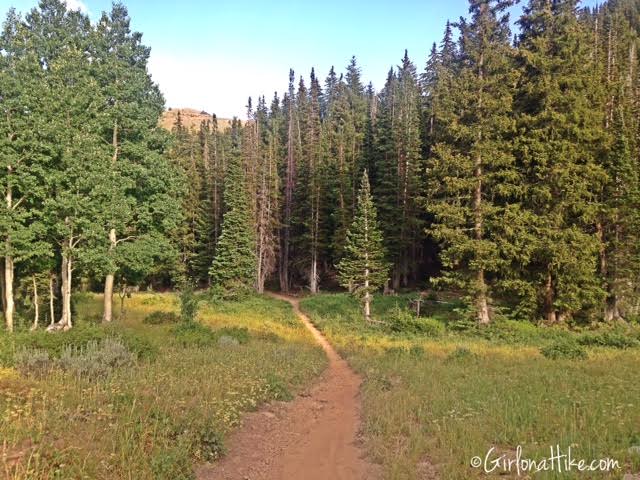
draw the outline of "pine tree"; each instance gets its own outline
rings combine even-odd
[[[280,289],[285,293],[290,290],[291,232],[293,220],[294,196],[297,180],[297,167],[299,148],[299,127],[296,109],[296,97],[294,87],[295,73],[290,69],[289,76],[289,89],[283,100],[283,106],[285,111],[286,127],[286,160],[284,168],[282,225],[280,237],[281,241],[279,271]]]
[[[234,119],[232,130],[233,143],[225,180],[225,192],[224,197],[226,209],[222,225],[222,232],[218,244],[215,258],[209,272],[212,280],[212,284],[227,290],[249,290],[255,286],[256,271],[255,232],[252,222],[251,204],[246,187],[245,174],[242,167],[240,134],[241,136],[239,121]]]
[[[385,259],[385,253],[382,235],[378,223],[376,210],[371,193],[368,176],[365,170],[362,176],[361,186],[358,195],[357,205],[353,222],[347,233],[344,256],[337,266],[341,285],[348,287],[353,294],[362,299],[364,316],[368,322],[371,318],[370,306],[373,294],[387,281],[389,266]]]
[[[253,167],[257,174],[255,195],[256,203],[255,223],[256,227],[256,255],[257,259],[256,280],[256,288],[259,293],[263,293],[265,283],[267,279],[275,269],[276,265],[278,243],[277,239],[279,182],[278,174],[279,166],[278,143],[273,144],[277,139],[271,135],[272,131],[269,125],[269,114],[264,97],[260,97],[253,121],[244,128],[255,128],[255,134],[258,144],[258,151],[257,164]],[[279,109],[278,102],[274,102],[274,109]],[[276,132],[279,127],[275,125]]]
[[[590,80],[594,59],[589,56],[590,36],[576,16],[576,1],[530,0],[519,22],[522,33],[518,40],[518,55],[519,79],[515,106],[518,113],[518,127],[520,134],[516,140],[516,153],[525,188],[520,218],[525,222],[524,229],[529,234],[519,253],[518,269],[523,273],[519,287],[522,304],[535,316],[540,315],[549,323],[559,322],[601,303],[604,294],[597,273],[596,259],[599,248],[597,239],[592,232],[595,215],[599,207],[596,195],[606,177],[594,158],[602,139],[601,130],[603,119],[597,109],[592,108],[594,97],[593,84]]]
[[[454,84],[448,76],[442,79],[450,91],[452,107],[447,116],[443,111],[440,116],[446,123],[442,124],[438,143],[434,145],[429,166],[430,177],[428,209],[436,218],[428,231],[443,245],[442,260],[447,269],[442,280],[463,289],[469,297],[474,316],[479,324],[487,324],[491,320],[488,275],[496,275],[501,265],[501,256],[497,238],[492,236],[507,211],[507,205],[514,193],[516,177],[510,141],[514,128],[511,118],[513,71],[509,41],[508,17],[502,15],[508,4],[481,0],[470,0],[471,21],[460,23],[460,64]]]

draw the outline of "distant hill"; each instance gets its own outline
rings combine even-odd
[[[168,130],[171,130],[175,124],[178,112],[180,112],[183,125],[189,129],[197,130],[199,127],[202,121],[211,120],[212,115],[206,112],[188,108],[184,108],[178,109],[172,108],[164,112],[160,120],[160,126]],[[217,118],[219,131],[223,131],[231,126],[231,119]]]

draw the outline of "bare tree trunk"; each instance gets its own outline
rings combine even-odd
[[[547,275],[547,280],[545,285],[544,298],[544,313],[546,322],[550,324],[555,324],[557,321],[557,313],[554,304],[555,296],[553,284],[553,277],[550,271]]]
[[[484,220],[482,210],[483,167],[482,156],[478,153],[475,159],[475,170],[476,186],[473,205],[475,221],[474,229],[475,239],[480,242],[483,238],[483,222]],[[485,273],[483,268],[479,268],[476,274],[476,298],[477,320],[480,325],[485,325],[489,324],[491,320],[487,300],[487,285],[485,279]],[[479,61],[479,75],[481,81],[484,75],[483,67],[484,63],[484,54],[481,54]],[[482,88],[478,95],[478,106],[482,108]],[[482,132],[478,132],[478,142],[482,141]]]
[[[62,266],[61,270],[62,286],[61,292],[62,296],[62,313],[59,323],[63,328],[68,329],[72,327],[71,298],[72,274],[72,260],[68,253],[63,253],[62,258]]]
[[[52,273],[49,278],[49,301],[50,317],[50,321],[51,325],[53,325],[55,321],[55,314],[54,303],[55,299],[54,290],[54,276]]]
[[[115,273],[110,273],[106,275],[105,281],[103,303],[103,322],[111,322],[112,320],[113,290]],[[116,230],[112,228],[109,233],[109,239],[110,243],[109,250],[109,254],[112,255],[117,243]]]
[[[476,298],[477,302],[477,320],[480,325],[488,325],[491,321],[488,305],[486,291],[486,285],[484,277],[484,270],[480,269],[477,273],[477,281],[480,288]]]
[[[295,183],[295,157],[294,153],[293,110],[292,100],[290,98],[288,133],[287,158],[287,167],[286,171],[284,221],[283,243],[281,255],[280,274],[280,287],[283,292],[287,293],[290,287],[289,282],[289,266],[290,244],[290,229],[292,212],[293,194]]]
[[[4,313],[7,330],[12,333],[14,326],[14,319],[13,319],[15,307],[13,290],[14,274],[14,263],[13,256],[10,254],[11,250],[11,238],[7,235],[5,242],[6,252],[4,270]],[[10,182],[10,177],[12,173],[12,168],[10,164],[7,167],[7,179],[6,206],[8,211],[13,210],[13,194]]]
[[[32,276],[33,290],[34,315],[34,322],[31,330],[37,330],[39,323],[39,300],[37,283],[35,275]]]
[[[4,313],[7,330],[12,333],[14,327],[14,323],[13,319],[15,307],[13,290],[14,274],[14,268],[13,257],[9,255],[5,256],[4,281],[5,307]]]
[[[317,261],[317,257],[315,249],[312,254],[311,266],[310,273],[310,293],[314,294],[318,293],[318,284]]]
[[[366,322],[370,322],[371,318],[370,307],[371,297],[368,289],[370,284],[369,279],[369,271],[368,267],[365,271],[365,279],[364,286],[365,290],[364,303],[364,314]]]

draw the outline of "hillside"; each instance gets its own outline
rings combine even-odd
[[[201,111],[189,108],[183,108],[179,109],[171,108],[164,112],[160,121],[160,125],[167,130],[171,130],[176,121],[176,119],[179,111],[180,112],[184,126],[190,129],[198,129],[202,121],[206,121],[211,119],[212,115],[204,111]],[[218,127],[220,131],[223,131],[230,127],[231,123],[231,119],[222,118],[218,118]]]

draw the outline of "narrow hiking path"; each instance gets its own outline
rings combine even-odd
[[[290,402],[273,402],[260,410],[247,415],[241,428],[230,437],[227,455],[217,463],[200,467],[197,475],[200,480],[373,480],[379,477],[378,469],[363,458],[363,452],[358,444],[358,434],[360,426],[360,412],[359,389],[361,380],[301,311],[297,299],[277,294],[269,294],[273,297],[289,302],[297,315],[324,350],[329,360],[328,367],[315,384]]]

